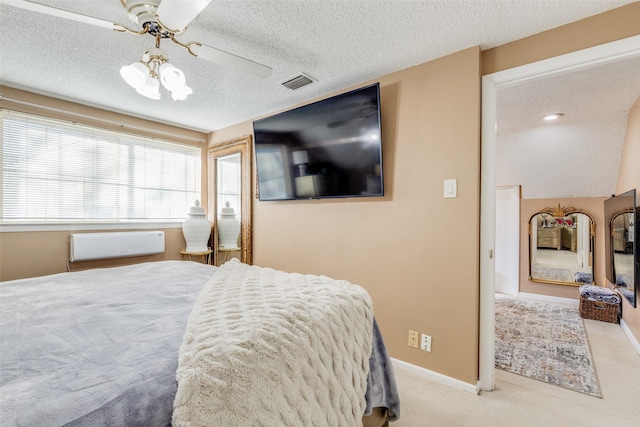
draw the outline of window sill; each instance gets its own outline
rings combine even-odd
[[[173,221],[160,221],[154,222],[150,221],[128,222],[8,222],[0,223],[0,233],[15,232],[31,232],[52,231],[109,230],[151,229],[182,228],[182,220],[175,220]]]

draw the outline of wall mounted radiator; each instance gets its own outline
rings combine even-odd
[[[165,240],[164,231],[138,231],[134,232],[81,233],[77,234],[70,234],[70,262],[137,256],[161,253],[165,252]]]

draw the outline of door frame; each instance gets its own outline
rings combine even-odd
[[[640,35],[620,40],[547,59],[483,76],[482,81],[481,184],[480,235],[480,312],[479,377],[477,390],[493,390],[495,385],[495,309],[494,305],[495,263],[493,254],[495,249],[495,225],[496,131],[496,114],[498,90],[532,79],[562,74],[633,57],[640,56]]]

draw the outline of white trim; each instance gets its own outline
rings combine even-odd
[[[434,371],[393,358],[391,358],[393,364],[404,368],[411,369],[414,375],[423,379],[431,381],[457,389],[475,394],[478,394],[479,390],[477,386],[439,373]]]
[[[640,35],[624,39],[554,57],[487,75],[502,87],[512,86],[532,79],[546,77],[561,73],[565,73],[634,57],[639,54]]]
[[[533,301],[552,303],[567,305],[578,307],[579,305],[579,300],[570,298],[559,297],[539,294],[528,293],[520,292],[517,297],[524,300]]]
[[[65,223],[32,223],[10,224],[0,224],[0,233],[19,232],[61,231],[102,230],[119,230],[142,229],[155,229],[162,228],[166,229],[175,228],[182,228],[182,220],[174,221],[152,222],[113,222],[103,223],[97,222],[75,223],[63,222]]]
[[[626,323],[623,319],[620,319],[620,326],[634,348],[638,354],[639,356],[640,354],[640,344]]]
[[[480,389],[490,391],[494,389],[495,385],[495,265],[493,254],[495,247],[495,188],[496,130],[497,114],[496,107],[497,91],[496,87],[486,75],[482,80],[482,108],[481,159],[480,256],[480,295],[479,302],[480,306],[479,329],[479,378],[478,385]]]
[[[495,175],[496,121],[497,89],[509,86],[531,79],[558,74],[624,59],[640,56],[640,35],[624,39],[521,66],[487,75],[482,77],[482,125],[481,158],[480,263],[480,306],[479,383],[480,390],[493,390],[495,385],[494,363],[495,355],[494,342],[495,338],[494,291],[494,281],[493,260],[487,255],[494,249],[495,229]]]

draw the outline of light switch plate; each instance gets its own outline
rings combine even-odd
[[[456,198],[457,196],[457,179],[445,179],[444,182],[444,198]]]

